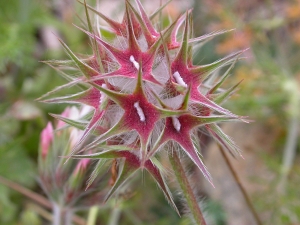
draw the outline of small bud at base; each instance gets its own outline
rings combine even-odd
[[[45,159],[47,155],[51,144],[53,140],[53,128],[51,123],[49,121],[46,127],[41,133],[40,139],[41,143],[42,158]]]

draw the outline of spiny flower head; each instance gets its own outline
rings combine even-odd
[[[61,40],[62,45],[72,60],[47,62],[60,70],[67,66],[79,71],[81,75],[77,76],[62,74],[68,79],[69,83],[57,88],[42,98],[43,102],[54,103],[78,103],[88,105],[93,108],[93,112],[79,120],[73,120],[60,115],[53,116],[84,131],[73,150],[68,154],[69,157],[99,159],[107,158],[120,160],[123,164],[120,168],[118,178],[107,197],[108,197],[124,183],[126,179],[139,169],[146,169],[154,178],[164,192],[169,201],[173,203],[157,163],[156,156],[159,151],[175,146],[183,150],[201,171],[207,180],[212,183],[211,177],[201,159],[197,130],[201,128],[205,129],[224,147],[234,155],[240,154],[238,149],[230,138],[222,132],[217,123],[226,121],[243,119],[219,105],[232,94],[237,85],[227,90],[220,91],[220,87],[228,75],[230,70],[243,51],[238,52],[207,65],[193,65],[193,49],[201,42],[226,31],[221,31],[194,38],[193,34],[191,10],[187,11],[167,27],[160,30],[155,27],[152,22],[165,5],[161,6],[152,16],[148,16],[139,0],[135,0],[135,7],[129,0],[125,0],[125,11],[122,23],[110,19],[100,12],[83,2],[87,18],[85,28],[79,28],[90,37],[93,55],[85,58],[80,58]],[[111,28],[104,28],[110,31],[115,38],[114,41],[108,42],[101,35],[101,27],[93,27],[90,18],[90,12],[94,13],[105,21]],[[68,96],[45,99],[45,97],[76,84],[85,90]],[[227,65],[231,65],[221,78],[213,84],[207,82],[212,80],[214,72]],[[93,140],[82,148],[82,143],[92,136]],[[79,152],[89,152],[90,150],[97,153],[78,155]]]

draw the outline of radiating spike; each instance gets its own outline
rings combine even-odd
[[[162,32],[161,31],[162,35],[160,33],[160,38],[157,39],[155,43],[153,43],[147,52],[149,53],[156,54],[156,53],[161,45],[163,44],[163,41],[166,42],[168,47],[169,47],[168,44],[168,39],[169,41],[172,33],[172,31],[173,29],[176,24],[177,19],[174,23],[173,23],[166,29]]]
[[[51,91],[45,94],[37,99],[35,100],[38,101],[43,101],[41,102],[47,101],[42,99],[44,99],[55,93],[67,88],[69,88],[76,85],[81,82],[82,82],[82,79],[79,78],[79,79],[74,80],[68,83],[57,87]]]
[[[158,37],[158,36],[151,33],[148,28],[147,25],[143,19],[140,15],[134,8],[130,3],[131,2],[127,1],[128,2],[128,6],[129,6],[132,12],[135,16],[140,24],[142,30],[147,42],[148,46],[148,47],[152,45],[156,40]]]
[[[91,174],[87,182],[87,185],[85,190],[87,190],[92,184],[98,176],[101,171],[102,170],[104,165],[106,162],[106,160],[105,159],[101,159],[100,161],[99,159],[95,167],[95,168]]]
[[[188,110],[188,106],[190,102],[191,88],[192,87],[188,87],[187,91],[184,97],[181,108],[180,109],[184,110]]]
[[[139,61],[139,68],[137,77],[137,81],[136,86],[134,92],[136,94],[141,94],[145,96],[143,84],[142,71],[142,63],[143,62]]]
[[[125,33],[127,33],[122,31],[126,31],[126,27],[122,24],[115,21],[109,18],[97,10],[92,7],[88,5],[86,5],[88,9],[90,9],[92,11],[108,23],[114,30],[117,35],[121,35]],[[80,4],[85,5],[85,3],[78,0],[77,0]]]
[[[235,85],[224,92],[219,94],[213,98],[214,102],[218,103],[216,104],[220,104],[222,103],[231,95],[232,95],[237,88],[241,83],[244,80],[242,80]]]
[[[173,200],[171,193],[161,173],[157,167],[155,166],[151,160],[147,160],[145,164],[145,167],[147,170],[152,176],[156,181],[159,186],[163,192],[166,198],[179,215],[180,215],[179,211],[176,206],[176,205]]]
[[[94,88],[95,88],[102,92],[110,98],[115,102],[119,104],[121,104],[122,103],[125,98],[126,100],[126,94],[121,93],[114,91],[111,90],[101,86],[97,85],[93,83],[90,84],[94,86]]]
[[[149,16],[149,19],[152,20],[156,17],[156,15],[160,13],[172,0],[168,0],[165,4],[161,5],[158,9]]]
[[[160,35],[159,34],[154,28],[152,25],[152,24],[145,11],[140,1],[138,0],[136,0],[136,2],[137,4],[142,17],[148,29],[152,35],[156,36]]]
[[[216,71],[216,70],[221,68],[234,62],[238,59],[241,54],[248,50],[248,49],[240,51],[229,55],[210,64],[205,65],[196,67],[190,69],[191,72],[195,74],[201,74],[201,78],[198,79],[202,80],[202,81],[206,79],[208,75],[212,74],[212,72]]]
[[[128,1],[126,1],[126,12],[125,10],[127,21],[127,31],[128,41],[129,49],[134,52],[141,52],[141,50],[136,39],[134,32],[134,30],[132,22],[130,15],[130,7]]]
[[[113,137],[119,134],[131,131],[125,125],[123,117],[122,117],[119,122],[112,127],[104,133],[103,133],[96,138],[95,139],[94,141],[85,146],[82,150],[82,151],[86,151],[91,150],[97,147],[103,143],[108,139]],[[78,152],[79,149],[74,149],[71,154],[72,155],[74,155],[74,153]]]
[[[186,18],[186,14],[184,14],[177,19],[173,29],[172,30],[170,37],[166,40],[168,45],[169,50],[170,49],[174,49],[180,47],[180,45],[177,41],[177,37],[179,29],[185,20]],[[187,13],[190,13],[191,11],[192,10],[188,10]]]
[[[218,125],[214,124],[210,124],[208,125],[207,126],[208,130],[212,135],[214,139],[218,142],[227,150],[234,156],[240,155],[243,159],[243,157],[241,154],[240,150],[237,145],[233,142],[233,140],[224,133]]]
[[[85,126],[86,128],[87,122],[82,121],[78,120],[73,120],[63,116],[56,114],[54,114],[50,113],[49,115],[56,119],[64,122],[69,125],[71,125],[71,126],[81,130],[84,130]]]
[[[124,167],[120,169],[121,171],[119,174],[119,176],[116,181],[114,185],[110,190],[108,194],[107,194],[105,198],[105,202],[123,185],[128,179],[129,178],[138,170],[138,167],[136,167],[135,163],[137,163],[136,160],[132,159],[131,160],[130,162],[125,159],[125,161],[123,166]]]
[[[191,99],[198,103],[207,107],[221,113],[226,115],[231,116],[238,118],[238,116],[230,112],[229,110],[225,109],[203,95],[199,93],[197,97],[195,99],[194,97]]]
[[[223,79],[219,79],[221,80],[211,88],[208,92],[208,94],[211,94],[217,91],[219,88],[224,82],[229,75],[229,73],[234,66],[237,60],[238,60],[238,56],[236,59],[226,71],[222,78]]]
[[[189,22],[189,16],[190,16],[188,12],[187,11],[186,15],[184,31],[183,35],[183,39],[181,43],[180,49],[177,55],[175,60],[173,61],[181,61],[182,64],[187,65],[188,57],[188,48],[189,32],[190,34],[189,27],[190,29]]]
[[[192,143],[187,144],[189,145],[182,146],[187,154],[190,158],[196,165],[200,170],[205,178],[210,182],[213,187],[214,187],[212,180],[212,178],[206,167],[200,158]],[[178,144],[182,145],[182,143],[180,143]],[[189,141],[190,143],[190,140]]]
[[[189,39],[189,43],[193,43],[198,44],[196,43],[202,42],[217,36],[220,35],[230,32],[234,31],[236,29],[231,29],[227,30],[222,30],[209,33],[196,38],[193,38]]]
[[[94,35],[94,38],[91,38],[92,46],[93,50],[96,54],[97,61],[99,64],[100,69],[101,73],[104,73],[104,68],[102,62],[102,61],[99,50],[95,37]],[[90,18],[87,5],[86,2],[86,0],[84,0],[84,4],[86,16],[88,24],[89,31],[90,33],[94,33]]]
[[[64,42],[60,39],[59,40],[64,48],[68,54],[76,64],[78,67],[87,78],[98,75],[99,73],[95,70],[86,64],[76,56]]]
[[[92,107],[96,108],[99,106],[100,92],[94,88],[89,88],[88,90],[74,94],[66,96],[58,97],[50,99],[43,100],[42,102],[49,103],[80,103],[92,106]]]

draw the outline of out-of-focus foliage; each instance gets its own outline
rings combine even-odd
[[[249,48],[247,59],[242,60],[242,65],[237,68],[233,77],[233,82],[243,80],[238,93],[238,96],[234,96],[234,101],[229,101],[230,107],[238,108],[241,114],[248,115],[256,119],[260,118],[263,121],[271,122],[277,119],[282,123],[282,118],[287,115],[289,101],[291,93],[289,83],[291,81],[299,86],[300,67],[298,60],[300,56],[299,50],[300,46],[299,41],[300,19],[299,1],[255,1],[247,2],[231,1],[227,2],[223,1],[210,1],[204,0],[196,2],[202,12],[196,14],[201,25],[194,28],[200,32],[206,32],[223,29],[230,29],[235,28],[235,31],[228,33],[221,41],[217,40],[216,45],[216,51],[220,54],[226,54],[240,49]],[[200,55],[206,55],[205,52]],[[295,92],[295,88],[291,91]]]
[[[34,100],[62,83],[61,79],[53,69],[40,61],[52,59],[66,58],[66,54],[59,48],[50,48],[44,37],[45,28],[52,27],[55,35],[63,36],[64,41],[70,45],[74,51],[87,53],[91,51],[88,38],[71,24],[76,16],[74,11],[83,12],[83,7],[78,4],[79,11],[74,9],[75,1],[69,1],[74,3],[73,7],[56,8],[55,1],[23,0],[12,0],[8,1],[0,1],[0,88],[0,175],[18,183],[23,186],[42,193],[37,184],[37,170],[36,159],[40,133],[48,121],[53,119],[47,113],[61,113],[65,106],[61,105],[44,105]],[[10,225],[21,224],[42,224],[42,218],[35,209],[26,203],[29,199],[8,187],[0,184],[0,224]],[[115,205],[105,207],[99,214],[103,221],[108,221],[111,210]],[[137,219],[136,213],[126,211],[124,223],[131,224]],[[153,215],[157,219],[158,208],[165,209],[165,205],[154,206]],[[168,213],[174,216],[174,224],[178,220],[178,216],[170,208]],[[132,204],[126,203],[124,208],[128,209],[132,208]],[[140,208],[136,207],[137,214],[140,214]],[[148,195],[149,190],[145,190],[144,196]],[[156,196],[156,186],[152,196]],[[82,23],[76,19],[77,24]],[[52,36],[53,41],[58,40]],[[140,200],[140,196],[134,199]]]
[[[35,99],[62,83],[55,71],[39,61],[59,58],[66,59],[66,55],[60,50],[51,49],[43,42],[43,29],[49,26],[55,28],[74,52],[90,52],[90,48],[87,37],[71,25],[74,20],[76,11],[81,17],[83,8],[76,3],[62,14],[53,6],[55,1],[27,0],[0,0],[0,166],[0,175],[41,193],[36,184],[36,159],[40,132],[50,118],[46,112],[59,113],[65,108],[61,105],[56,106],[37,103]],[[235,31],[206,43],[197,54],[197,61],[202,63],[211,62],[219,58],[214,52],[224,55],[231,52],[250,47],[248,59],[240,61],[233,74],[230,85],[244,79],[237,94],[228,103],[227,108],[242,115],[248,115],[257,122],[271,124],[273,129],[278,129],[278,140],[285,140],[287,121],[293,109],[295,96],[299,93],[300,73],[300,0],[276,1],[238,1],[196,0],[195,5],[195,32],[199,35],[222,29],[236,28]],[[272,153],[263,153],[262,158],[269,169],[272,182],[267,184],[257,178],[258,182],[263,183],[267,187],[255,195],[254,203],[265,224],[283,225],[298,224],[300,220],[299,185],[299,159],[294,163],[285,194],[279,195],[276,188],[280,174],[281,154],[282,143],[269,143],[274,146]],[[178,224],[178,217],[165,201],[155,185],[145,178],[145,186],[141,186],[122,203],[122,224],[141,224],[141,220],[145,220],[144,224],[167,224]],[[21,224],[42,224],[42,220],[34,208],[27,205],[27,198],[0,183],[0,224],[10,225]],[[208,201],[207,208],[213,208],[216,224],[222,224],[226,216],[223,217],[222,210],[218,205]],[[107,224],[111,210],[117,201],[113,201],[98,214],[103,224]],[[177,4],[173,4],[167,10],[174,19],[178,12]],[[143,202],[149,202],[150,210]],[[181,220],[181,224],[188,224],[186,220]],[[95,1],[86,1],[92,6]]]
[[[0,1],[0,40],[1,44],[0,49],[0,166],[0,175],[17,182],[28,188],[32,188],[36,186],[36,162],[38,143],[40,132],[46,121],[46,111],[34,99],[41,95],[45,89],[49,90],[56,85],[60,83],[60,80],[50,74],[48,68],[38,61],[43,59],[45,50],[39,36],[40,28],[48,24],[54,24],[59,22],[51,15],[50,8],[40,1],[30,0],[18,1],[20,0]],[[25,198],[16,192],[7,187],[0,184],[0,224],[15,224],[19,219],[24,221],[24,218],[33,218],[33,211],[23,208]],[[60,111],[62,107],[58,107],[55,111]]]
[[[241,48],[250,47],[247,58],[242,61],[233,74],[231,84],[242,80],[238,94],[234,95],[231,101],[228,101],[228,108],[243,115],[247,115],[257,123],[264,124],[278,131],[277,143],[270,143],[273,149],[271,153],[262,153],[264,162],[269,168],[272,183],[268,184],[260,180],[266,186],[265,190],[256,194],[254,205],[259,205],[258,210],[266,224],[298,224],[300,220],[299,214],[300,206],[296,191],[299,185],[299,165],[296,158],[288,178],[288,182],[284,193],[280,193],[278,186],[282,171],[282,153],[283,143],[288,132],[288,121],[296,117],[299,125],[300,87],[300,44],[299,40],[300,22],[300,0],[278,1],[274,0],[270,1],[231,1],[204,0],[196,2],[196,19],[200,23],[195,29],[199,32],[207,32],[215,30],[236,28],[235,32],[231,32],[215,44],[216,50],[219,54],[229,53]],[[207,47],[204,46],[202,55],[206,56]],[[297,145],[299,153],[299,141]]]

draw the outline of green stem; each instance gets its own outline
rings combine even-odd
[[[196,197],[192,189],[181,162],[176,151],[174,151],[172,157],[170,154],[169,159],[170,161],[178,182],[183,192],[184,196],[185,197],[189,208],[191,212],[196,223],[196,224],[201,225],[206,225],[204,218],[198,203],[196,199]]]
[[[111,213],[110,219],[109,220],[108,225],[117,225],[119,224],[119,220],[121,215],[121,211],[122,212],[120,207],[117,204],[113,209]]]
[[[141,225],[143,224],[142,220],[139,219],[136,214],[133,213],[129,210],[124,210],[122,211],[126,214],[127,218],[129,218],[131,220],[131,224],[134,225]]]
[[[284,194],[286,190],[287,179],[288,175],[290,172],[294,162],[296,153],[298,138],[299,126],[299,122],[298,115],[294,113],[291,117],[289,123],[287,139],[284,149],[283,154],[283,159],[280,180],[277,187],[278,187],[279,193]]]
[[[98,206],[94,206],[90,208],[89,211],[87,223],[87,225],[95,225],[96,223],[97,216],[99,208]]]

